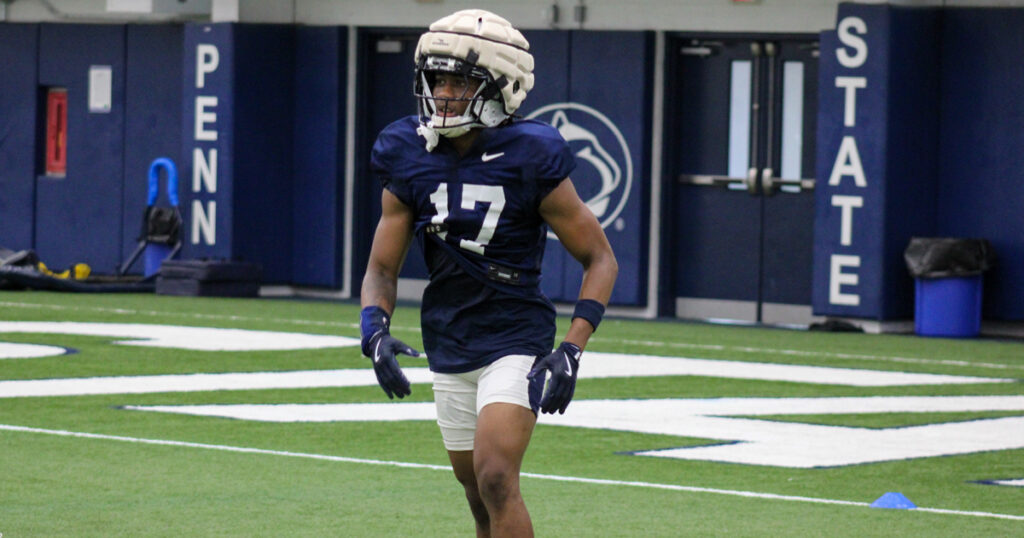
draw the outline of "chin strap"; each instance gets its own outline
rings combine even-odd
[[[439,139],[439,134],[430,126],[421,124],[417,129],[417,134],[425,138],[425,147],[428,152],[431,152],[438,145]]]

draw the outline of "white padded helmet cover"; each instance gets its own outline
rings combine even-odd
[[[415,60],[417,65],[423,55],[449,56],[469,61],[488,70],[496,82],[503,77],[508,81],[501,89],[505,114],[512,114],[518,109],[533,86],[534,82],[533,70],[535,61],[529,51],[529,42],[506,19],[485,10],[471,9],[457,12],[431,24],[428,31],[421,36],[416,49]]]

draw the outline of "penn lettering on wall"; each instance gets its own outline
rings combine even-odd
[[[193,169],[192,192],[197,197],[192,201],[191,244],[215,245],[217,241],[216,215],[217,203],[215,199],[202,199],[201,194],[215,194],[217,190],[217,147],[205,148],[199,146],[199,142],[216,142],[218,138],[217,125],[218,96],[199,93],[195,98],[193,140],[196,145],[193,150]],[[198,93],[205,89],[207,77],[215,75],[220,63],[219,49],[213,44],[201,43],[196,46],[195,87]]]

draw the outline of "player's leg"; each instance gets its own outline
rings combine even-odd
[[[487,509],[491,526],[491,536],[533,536],[531,520],[520,492],[519,477],[522,462],[536,422],[535,408],[540,397],[541,383],[531,382],[525,378],[535,360],[533,356],[507,356],[485,368],[478,381],[478,402],[479,410],[473,451],[474,467],[480,497]]]
[[[473,464],[474,452],[470,451],[448,451],[453,470],[457,479],[463,487],[476,524],[476,537],[481,538],[490,538],[490,520],[487,510],[480,496]]]
[[[536,418],[531,410],[515,404],[501,403],[491,403],[482,409],[478,418],[477,434],[473,454],[473,466],[479,490],[479,494],[490,520],[492,537],[511,536],[533,536],[531,520],[520,492],[519,477],[522,461],[530,439]]]
[[[490,522],[486,508],[480,497],[473,465],[473,448],[477,419],[477,378],[480,372],[471,372],[466,374],[435,374],[433,386],[440,430],[456,478],[462,485],[474,519],[478,538],[489,537]]]

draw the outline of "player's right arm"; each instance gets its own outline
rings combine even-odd
[[[389,313],[393,311],[397,295],[397,278],[412,240],[414,216],[412,210],[385,188],[382,194],[382,214],[376,229],[371,249],[369,260],[362,284],[361,293],[361,303],[363,307],[377,306]]]
[[[382,215],[376,230],[366,271],[361,288],[361,329],[363,354],[373,360],[373,366],[379,384],[389,398],[396,396],[402,398],[411,393],[410,384],[398,365],[396,354],[400,353],[418,357],[418,352],[389,334],[390,320],[397,297],[397,278],[412,240],[414,216],[412,210],[385,188],[382,195]]]

